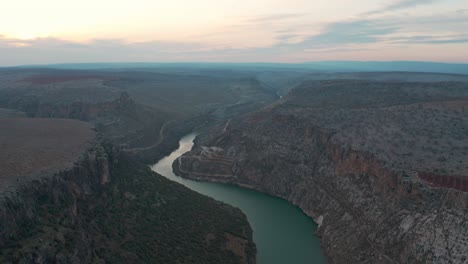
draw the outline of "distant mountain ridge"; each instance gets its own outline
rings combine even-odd
[[[448,73],[453,74],[468,74],[468,63],[462,63],[425,62],[419,61],[320,61],[318,62],[292,63],[246,63],[196,62],[170,62],[164,63],[142,62],[123,62],[107,63],[103,62],[95,63],[73,63],[55,64],[33,65],[28,65],[12,67],[3,67],[3,69],[8,68],[45,68],[68,69],[130,69],[153,68],[197,68],[201,69],[220,68],[231,68],[235,69],[239,68],[248,69],[287,69],[323,71],[332,71],[336,72],[349,71],[353,72],[370,71],[378,72],[387,71],[418,72]]]

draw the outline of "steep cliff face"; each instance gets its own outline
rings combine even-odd
[[[418,148],[428,147],[412,143],[413,154],[405,155],[394,152],[409,153],[405,146],[401,146],[393,151],[393,145],[402,143],[393,138],[395,134],[409,135],[404,139],[410,142],[439,129],[441,125],[428,127],[417,122],[425,110],[411,108],[412,113],[407,117],[400,111],[409,111],[407,104],[435,99],[427,95],[429,88],[413,89],[414,84],[399,84],[400,92],[384,89],[382,97],[376,89],[383,85],[388,89],[388,84],[370,83],[372,90],[362,88],[369,84],[360,82],[358,90],[353,94],[354,83],[337,83],[324,82],[302,85],[282,101],[260,111],[244,116],[199,137],[193,150],[178,159],[173,167],[178,174],[192,179],[231,183],[265,192],[285,199],[298,206],[319,223],[318,234],[321,238],[323,247],[332,263],[463,263],[467,262],[468,238],[466,224],[468,217],[468,197],[465,187],[466,176],[454,177],[441,172],[451,170],[456,175],[465,175],[466,167],[456,165],[467,158],[462,155],[467,136],[453,131],[453,137],[460,136],[462,151],[450,161],[440,163],[425,152],[418,153]],[[450,127],[462,126],[462,132],[468,124],[462,111],[444,113],[453,117]],[[412,91],[413,97],[406,102],[400,102],[401,92]],[[441,150],[438,155],[448,155],[440,141],[449,140],[440,135],[437,139]],[[450,87],[445,92],[444,100],[451,100]],[[438,171],[439,175],[430,177],[429,171]],[[347,106],[343,107],[339,100],[345,100]],[[436,112],[433,116],[436,120],[441,117]],[[457,148],[446,148],[455,153]],[[437,92],[442,92],[437,88],[429,87]],[[409,129],[413,125],[422,129]],[[449,180],[434,180],[443,177]]]
[[[1,250],[0,258],[1,262],[40,263],[49,263],[53,261],[68,263],[89,262],[91,255],[91,240],[87,238],[85,230],[80,224],[82,216],[77,212],[77,204],[87,200],[90,196],[103,191],[111,178],[110,164],[114,163],[114,158],[117,152],[109,145],[96,141],[90,149],[85,152],[73,166],[56,173],[52,171],[39,177],[21,179],[12,187],[8,190],[3,192],[0,198],[0,246]],[[65,236],[77,235],[72,245],[66,245]]]
[[[252,231],[244,215],[240,210],[194,192],[151,171],[149,167],[132,159],[114,147],[106,139],[97,139],[73,166],[59,172],[32,178],[23,178],[7,191],[1,192],[0,201],[0,263],[197,263],[238,263],[251,264],[255,263],[255,246],[252,240]]]

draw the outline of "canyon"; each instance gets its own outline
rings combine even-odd
[[[277,102],[260,110],[240,116],[199,136],[193,149],[175,161],[173,167],[176,174],[195,180],[229,183],[253,189],[286,199],[299,207],[319,224],[318,234],[331,263],[465,263],[467,259],[468,238],[466,224],[468,217],[468,195],[466,187],[468,176],[468,90],[465,83],[446,82],[432,83],[402,82],[383,82],[352,80],[330,80],[326,81],[306,81],[292,89],[289,94]]]
[[[255,263],[255,246],[252,241],[252,232],[244,214],[237,209],[194,192],[151,171],[148,166],[127,155],[107,138],[95,132],[88,123],[69,119],[17,118],[2,118],[0,124],[0,142],[2,149],[0,164],[0,263],[140,263],[144,262],[177,263],[195,262],[200,263]]]
[[[147,164],[154,164],[177,148],[180,138],[192,132],[199,134],[191,151],[176,159],[172,166],[174,173],[194,180],[231,184],[279,197],[298,207],[318,224],[317,234],[330,263],[463,263],[467,261],[468,238],[466,224],[468,217],[468,91],[466,75],[398,72],[316,72],[304,69],[256,68],[161,68],[128,70],[0,69],[0,244],[0,262],[11,263],[120,263],[160,262],[165,263],[256,263],[256,249],[251,228],[243,211],[194,192],[151,171]]]

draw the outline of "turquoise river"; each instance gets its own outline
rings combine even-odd
[[[193,181],[176,176],[172,170],[172,162],[186,152],[191,150],[196,134],[191,134],[181,138],[179,148],[151,167],[154,171],[197,192],[239,208],[245,213],[253,230],[253,238],[257,248],[257,264],[317,264],[328,263],[321,247],[319,239],[314,233],[317,227],[314,221],[299,209],[282,199],[277,198],[255,191],[225,184]]]

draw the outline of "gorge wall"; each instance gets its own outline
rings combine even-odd
[[[255,263],[255,246],[252,240],[252,231],[245,216],[240,210],[194,192],[151,171],[148,166],[136,160],[113,145],[109,139],[97,134],[94,139],[80,145],[80,152],[67,156],[71,162],[65,162],[60,166],[48,167],[40,173],[30,173],[29,167],[14,166],[15,170],[0,171],[1,186],[0,191],[0,263],[210,263]],[[29,119],[21,118],[1,132],[2,140],[18,136],[18,132],[5,135],[5,131],[24,129],[25,122],[34,133],[25,135],[30,138],[26,152],[39,160],[71,151],[67,145],[36,146],[30,142],[38,141],[52,144],[58,140],[88,140],[89,125],[78,121],[57,119]],[[54,124],[63,132],[62,123],[80,125],[85,125],[86,130],[79,135],[46,138],[40,132],[45,121],[48,132],[53,130]],[[8,154],[13,155],[24,147],[17,144],[9,144]],[[14,162],[20,164],[29,162],[18,157]]]
[[[401,145],[395,134],[402,133],[404,141],[418,140],[424,131],[438,130],[441,126],[449,127],[440,119],[438,125],[418,123],[428,109],[408,107],[407,104],[425,100],[434,100],[429,96],[414,96],[414,101],[402,102],[398,96],[389,97],[385,95],[389,83],[371,83],[372,92],[366,89],[367,82],[348,82],[321,82],[305,84],[293,90],[287,98],[261,110],[241,117],[200,136],[193,150],[176,160],[173,166],[177,174],[198,180],[230,183],[257,190],[283,198],[298,206],[319,224],[318,234],[321,238],[323,247],[331,263],[463,263],[467,262],[468,239],[466,223],[468,216],[468,204],[466,164],[466,135],[455,130],[448,137],[460,136],[461,152],[452,156],[450,161],[444,161],[439,157],[419,154],[418,149],[428,145],[414,143]],[[458,118],[450,126],[459,126],[461,131],[466,131],[468,123],[461,110],[448,113]],[[406,89],[427,94],[429,88],[417,89],[417,84],[395,83],[392,93],[397,87],[403,94]],[[448,151],[444,150],[445,137],[438,135],[437,139],[441,148],[440,155],[456,152],[457,148],[447,147]],[[449,98],[444,100],[450,101],[450,88],[443,87]],[[337,100],[346,100],[346,104],[340,104]],[[362,101],[368,100],[377,106]],[[394,151],[392,146],[399,145]],[[340,91],[346,91],[346,97]]]
[[[44,172],[40,175],[33,176],[17,179],[17,183],[2,191],[0,199],[0,258],[2,263],[16,262],[25,263],[48,263],[52,262],[65,263],[90,262],[92,257],[92,240],[87,236],[85,226],[82,226],[83,217],[78,210],[78,205],[89,199],[93,195],[104,191],[111,179],[111,170],[117,151],[110,146],[96,140],[89,149],[83,153],[73,166],[57,171]]]

